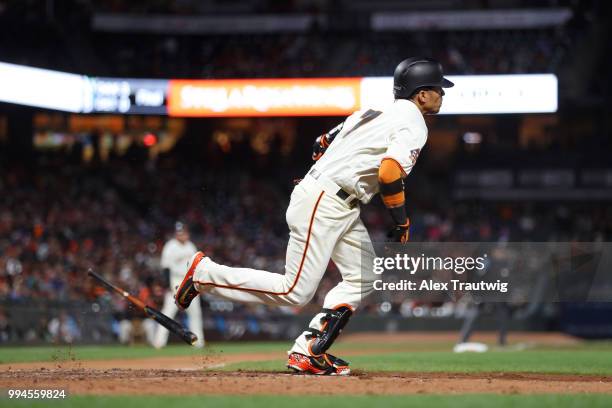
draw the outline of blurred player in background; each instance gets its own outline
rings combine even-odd
[[[194,244],[190,240],[190,236],[187,226],[180,222],[175,223],[175,234],[173,238],[166,242],[162,250],[161,259],[161,267],[164,275],[164,279],[168,287],[164,297],[164,302],[161,312],[173,319],[179,310],[175,304],[173,294],[173,290],[180,284],[184,274],[184,270],[185,266],[193,255],[197,250]],[[187,311],[189,329],[198,336],[198,341],[194,346],[201,348],[204,346],[204,336],[202,324],[201,305],[199,297],[194,304]],[[158,324],[153,343],[154,348],[163,348],[168,342],[169,330]]]

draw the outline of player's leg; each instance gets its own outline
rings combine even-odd
[[[147,344],[154,344],[156,332],[158,327],[160,326],[156,321],[151,318],[147,318],[142,321],[141,326],[143,332],[146,340]]]
[[[198,338],[198,339],[194,346],[198,348],[204,347],[205,343],[205,339],[204,335],[203,326],[201,306],[201,302],[199,297],[192,302],[191,308],[187,309],[188,320],[188,324],[189,330],[195,334]]]
[[[480,315],[482,303],[473,303],[466,312],[466,315],[460,331],[460,339],[459,343],[464,343],[468,342],[475,328],[476,323]]]
[[[122,319],[118,325],[118,339],[121,344],[126,344],[130,343],[133,331],[133,324],[131,320],[127,319]]]
[[[501,347],[507,345],[507,341],[508,327],[511,317],[511,310],[510,305],[506,302],[500,302],[495,305],[497,310],[499,328],[499,332],[498,343]]]
[[[163,306],[161,312],[166,315],[172,319],[177,315],[178,309],[174,302],[173,295],[171,291],[166,291],[164,298]],[[157,325],[157,326],[152,344],[154,348],[160,348],[164,347],[167,343],[169,332],[166,328],[161,325]]]
[[[297,338],[290,352],[289,364],[293,369],[292,359],[301,359],[298,363],[314,364],[334,374],[349,374],[348,363],[326,353],[331,346],[363,299],[372,292],[375,276],[371,267],[375,253],[367,231],[361,220],[357,218],[349,231],[339,240],[334,249],[332,259],[341,273],[343,280],[326,295],[322,311],[316,315],[309,324],[309,328]],[[311,358],[308,362],[302,359],[301,355],[305,355]],[[333,369],[328,366],[332,365]]]
[[[358,215],[358,209],[349,207],[337,197],[324,192],[314,179],[306,178],[294,190],[287,213],[287,220],[290,230],[290,237],[287,249],[285,271],[284,275],[255,269],[231,267],[219,264],[206,257],[196,264],[193,279],[196,289],[209,292],[233,301],[279,305],[303,305],[311,299],[325,271],[337,240],[349,227]]]

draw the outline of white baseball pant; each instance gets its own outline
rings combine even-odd
[[[286,255],[285,273],[281,274],[248,268],[230,267],[219,264],[206,257],[198,265],[194,274],[195,287],[201,292],[208,292],[237,302],[300,306],[307,304],[313,297],[331,259],[339,269],[343,280],[328,292],[324,301],[323,308],[333,309],[343,305],[355,310],[363,298],[373,290],[374,275],[371,267],[362,268],[362,262],[371,266],[375,255],[369,235],[359,216],[360,212],[359,206],[351,207],[335,194],[340,188],[323,176],[316,179],[308,174],[293,190],[286,216],[290,234]],[[307,335],[311,332],[305,331],[296,340],[291,350],[308,355]],[[322,327],[321,318],[325,315],[319,312],[309,325],[319,331]]]

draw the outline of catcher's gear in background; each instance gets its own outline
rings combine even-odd
[[[454,83],[443,77],[443,70],[441,64],[437,61],[433,59],[421,57],[413,57],[403,60],[396,68],[394,74],[394,95],[396,99],[407,99],[411,97],[417,89],[425,87],[439,87],[448,88],[454,86]]]

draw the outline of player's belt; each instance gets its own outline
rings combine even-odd
[[[326,191],[331,190],[327,192],[334,194],[347,204],[351,208],[355,207],[359,201],[353,194],[350,194],[340,187],[338,185],[315,169],[311,169],[308,174],[318,181],[322,183]]]

